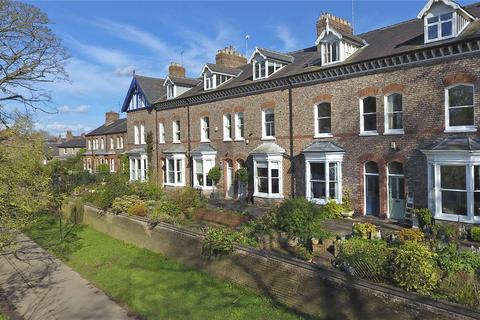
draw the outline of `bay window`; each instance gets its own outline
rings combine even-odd
[[[198,157],[194,156],[193,158],[194,166],[193,168],[194,172],[194,187],[199,188],[204,190],[207,189],[213,189],[213,181],[207,177],[210,170],[214,165],[215,161],[215,155],[211,156],[202,156]]]
[[[331,103],[326,102],[316,105],[315,110],[315,137],[331,136]]]
[[[166,157],[165,170],[165,175],[166,179],[165,181],[165,185],[176,186],[185,186],[185,154],[173,154]]]
[[[467,166],[445,165],[440,165],[440,186],[441,212],[445,214],[463,215],[467,215]]]
[[[446,127],[446,131],[476,131],[474,112],[474,86],[469,84],[459,84],[447,88],[445,94],[445,100],[446,106],[445,111]]]
[[[336,201],[337,203],[341,203],[342,201],[341,164],[343,160],[343,153],[326,153],[304,152],[305,160],[305,189],[306,198],[318,204],[325,204],[330,200]]]
[[[148,164],[147,155],[141,154],[143,155],[135,156],[129,156],[130,166],[130,180],[133,181],[143,181],[141,182],[148,180]]]
[[[258,197],[273,198],[283,198],[283,190],[282,157],[281,155],[264,155],[266,156],[255,155],[253,159],[254,161],[254,196]]]
[[[403,99],[402,94],[397,93],[393,93],[385,97],[385,134],[393,134],[397,133],[399,134],[404,133],[403,120]]]
[[[366,97],[360,100],[360,135],[377,135],[377,126],[376,122],[377,118],[376,113],[376,97]]]

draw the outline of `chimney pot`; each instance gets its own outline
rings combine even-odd
[[[218,51],[215,57],[216,60],[216,64],[221,65],[232,68],[237,68],[242,66],[246,64],[248,62],[247,61],[246,57],[237,51],[236,51],[234,46],[231,45],[227,47]]]
[[[172,62],[169,67],[169,76],[184,78],[185,78],[186,74],[186,71],[184,67],[178,63]]]
[[[337,17],[329,13],[322,13],[317,21],[316,25],[317,33],[317,37],[325,30],[327,25],[327,20],[329,26],[334,29],[345,34],[353,35],[353,29],[350,23],[346,20],[342,18]]]

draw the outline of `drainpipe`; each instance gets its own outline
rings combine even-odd
[[[161,182],[159,179],[159,176],[160,170],[159,166],[158,141],[157,142],[158,136],[158,118],[157,120],[158,115],[158,111],[155,107],[154,109],[155,113],[155,138],[153,139],[155,148],[155,156],[156,170],[157,182],[160,186]]]
[[[193,187],[193,171],[192,160],[190,155],[191,147],[191,133],[190,126],[191,122],[190,117],[190,105],[188,104],[188,100],[186,100],[187,104],[187,126],[188,146],[188,152],[187,154],[188,158],[188,162],[190,170],[189,169],[190,181],[190,186]]]
[[[294,152],[293,130],[293,110],[292,89],[292,84],[289,78],[288,82],[289,82],[288,88],[289,108],[289,134],[290,150],[291,172],[291,197],[294,198],[296,193],[295,190],[295,173]]]

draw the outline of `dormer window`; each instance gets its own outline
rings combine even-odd
[[[267,78],[269,77],[281,69],[289,63],[293,62],[293,58],[292,56],[272,51],[266,49],[256,48],[254,52],[249,60],[253,67],[253,80],[257,80]]]
[[[256,62],[254,62],[254,71],[255,69],[254,80],[259,79],[266,78],[266,66],[267,62],[265,59],[264,61]]]
[[[324,46],[324,63],[331,63],[335,62],[340,61],[340,42],[335,40],[334,41],[330,41],[325,43]]]
[[[207,76],[206,74],[204,77],[204,89],[206,90],[213,89],[214,87],[214,85],[213,74],[212,74]]]
[[[430,0],[417,16],[418,19],[424,19],[424,39],[425,43],[437,41],[455,37],[461,34],[471,21],[475,20],[475,18],[454,1],[450,0]]]
[[[175,88],[174,84],[171,84],[171,83],[167,85],[167,99],[171,99],[175,97]]]
[[[437,40],[448,38],[453,36],[453,13],[452,12],[444,14],[437,16],[432,17],[427,19],[426,32],[427,33],[428,41],[432,41]]]
[[[214,89],[219,86],[231,79],[239,75],[243,71],[236,68],[232,68],[221,65],[207,63],[202,70],[201,76],[204,80],[204,90],[209,90]]]

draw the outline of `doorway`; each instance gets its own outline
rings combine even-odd
[[[226,197],[229,198],[233,198],[234,196],[234,176],[233,161],[231,160],[226,160],[226,166],[227,172],[226,179],[227,177],[226,193]]]
[[[392,162],[388,164],[388,208],[389,218],[403,220],[405,217],[405,187],[403,165],[398,162]]]
[[[378,217],[379,215],[379,174],[378,165],[374,162],[365,162],[364,172],[365,190],[365,214],[368,215]]]

